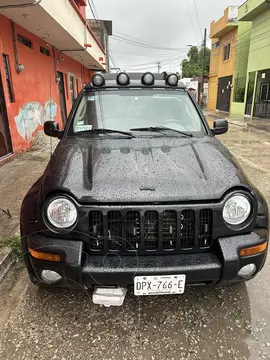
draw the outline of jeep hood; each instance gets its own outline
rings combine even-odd
[[[234,187],[250,188],[250,184],[230,152],[214,137],[208,136],[201,138],[175,138],[163,137],[159,138],[109,139],[92,139],[86,136],[79,136],[72,138],[64,138],[57,147],[43,175],[42,197],[46,196],[50,193],[55,191],[66,192],[82,203],[98,202],[115,203],[183,202],[190,201],[216,200],[221,198],[225,192]]]

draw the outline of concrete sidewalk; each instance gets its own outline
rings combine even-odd
[[[204,115],[211,117],[218,119],[218,118],[222,118],[227,119],[229,123],[246,128],[250,128],[254,129],[267,131],[270,132],[270,119],[265,119],[254,117],[251,119],[247,117],[230,115],[226,113],[220,112],[220,113],[208,111],[204,111]]]
[[[23,199],[27,192],[35,181],[41,176],[47,164],[50,157],[51,147],[51,139],[42,132],[39,132],[35,138],[35,141],[31,150],[15,157],[12,159],[0,165],[0,245],[0,249],[9,244],[9,240],[19,229],[20,208]],[[59,140],[52,139],[52,147],[54,148],[58,141]]]

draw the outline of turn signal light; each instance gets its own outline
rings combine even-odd
[[[42,260],[56,262],[60,262],[61,260],[60,255],[45,253],[34,250],[30,248],[28,248],[29,251],[31,255],[32,256],[37,259]]]
[[[260,245],[243,249],[240,252],[240,256],[242,257],[254,255],[260,253],[262,253],[267,247],[267,242],[264,243]]]

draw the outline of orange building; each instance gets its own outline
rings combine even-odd
[[[210,37],[212,41],[212,45],[210,65],[209,78],[208,103],[207,109],[211,111],[217,110],[229,112],[232,99],[232,92],[235,58],[235,51],[237,39],[238,29],[237,17],[238,13],[238,7],[230,6],[224,11],[224,15],[217,21],[212,21],[210,28]]]
[[[44,122],[48,120],[56,120],[61,127],[65,126],[68,114],[77,95],[85,83],[89,82],[94,71],[107,71],[107,44],[103,41],[105,37],[102,31],[102,37],[97,36],[89,25],[86,18],[86,0],[50,1],[46,2],[38,0],[30,2],[26,6],[19,3],[15,0],[0,0],[0,163],[7,158],[30,148],[36,133],[43,128]],[[102,26],[101,22],[97,25]]]

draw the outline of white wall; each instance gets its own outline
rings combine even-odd
[[[87,52],[97,61],[99,61],[99,57],[105,57],[102,51],[89,31],[88,31],[76,12],[68,0],[43,0],[40,5],[41,6],[65,29],[80,45],[82,48],[86,42],[92,45],[92,47],[87,49]]]

